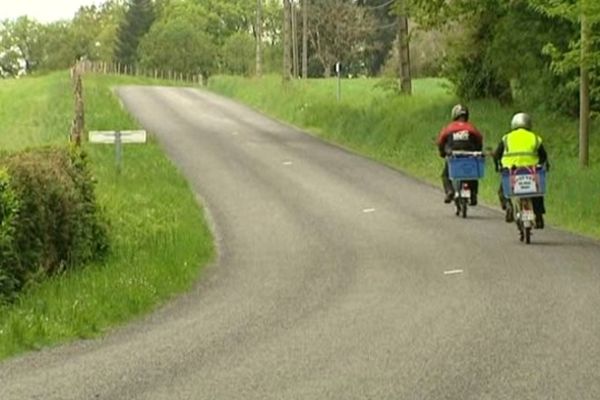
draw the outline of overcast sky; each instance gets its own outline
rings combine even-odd
[[[43,23],[64,19],[72,19],[76,11],[83,5],[102,4],[104,0],[0,0],[0,20],[9,19],[13,19],[23,15],[26,15]]]

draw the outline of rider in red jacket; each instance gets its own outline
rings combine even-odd
[[[451,114],[452,122],[443,128],[439,134],[437,140],[437,144],[440,156],[446,158],[453,150],[474,151],[481,151],[483,146],[483,138],[481,134],[473,124],[469,122],[469,109],[459,103],[452,108]],[[441,177],[445,194],[444,203],[450,203],[454,198],[454,190],[448,174],[448,164],[446,160]],[[471,188],[471,194],[470,205],[477,205],[478,181],[469,181]]]

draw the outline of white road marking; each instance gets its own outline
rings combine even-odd
[[[363,213],[371,213],[375,211],[375,208],[365,208],[367,209],[363,209]]]
[[[446,275],[459,274],[465,272],[461,269],[454,269],[456,270],[452,270],[444,271],[445,276]]]
[[[285,161],[284,160],[283,165],[291,165],[294,163],[291,161]]]

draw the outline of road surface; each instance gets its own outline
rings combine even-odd
[[[125,399],[129,400],[190,399],[475,399],[600,399],[600,247],[597,242],[549,228],[535,234],[529,247],[518,242],[515,226],[506,224],[498,211],[483,207],[471,208],[468,220],[456,219],[439,190],[394,170],[325,143],[231,101],[206,92],[183,88],[125,87],[118,90],[123,102],[149,132],[156,135],[209,211],[218,244],[219,259],[207,269],[194,289],[146,318],[116,330],[101,340],[84,341],[22,356],[0,364],[0,399]]]

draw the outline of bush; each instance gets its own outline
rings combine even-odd
[[[226,73],[230,74],[248,76],[252,75],[255,71],[255,41],[249,34],[243,33],[237,33],[227,38],[225,42],[222,51],[223,51],[224,67]]]
[[[0,168],[0,298],[5,297],[16,290],[17,282],[14,271],[10,271],[3,265],[15,265],[15,255],[13,252],[12,242],[15,235],[15,228],[17,224],[15,220],[19,204],[16,195],[10,185],[10,181],[8,172],[6,168]]]
[[[25,286],[39,277],[49,276],[102,257],[108,249],[107,226],[100,213],[95,200],[93,181],[87,167],[85,153],[78,149],[48,148],[28,150],[0,158],[0,298],[9,299]]]

